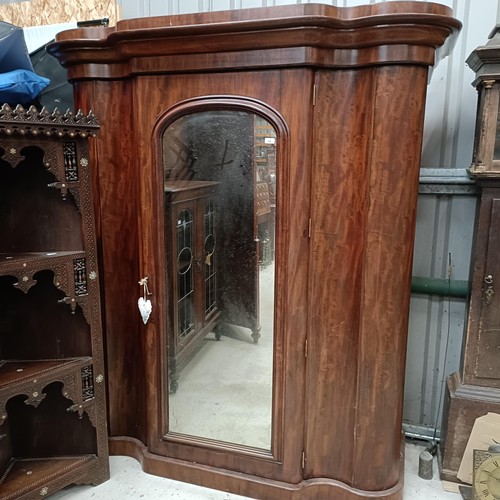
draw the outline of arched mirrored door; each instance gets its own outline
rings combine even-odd
[[[216,109],[185,114],[170,122],[162,134],[162,156],[165,190],[167,286],[167,362],[166,377],[166,434],[199,438],[266,450],[272,449],[274,334],[276,177],[277,131],[264,116],[243,109]]]

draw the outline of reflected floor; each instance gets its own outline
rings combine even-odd
[[[270,265],[260,270],[261,336],[257,345],[253,343],[250,330],[232,325],[225,328],[221,338],[218,342],[211,332],[205,339],[199,351],[180,373],[178,391],[174,394],[170,394],[170,431],[265,449],[270,449],[272,394],[273,316],[274,266]]]

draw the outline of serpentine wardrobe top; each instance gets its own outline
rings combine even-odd
[[[435,63],[435,50],[446,42],[439,55],[446,55],[461,26],[460,22],[453,18],[451,9],[437,3],[409,1],[405,2],[389,2],[346,8],[317,4],[308,4],[132,19],[120,21],[113,27],[95,27],[70,30],[58,34],[55,42],[48,46],[48,51],[67,67],[70,80],[85,78],[112,79],[144,74],[260,68],[269,66],[278,67],[306,66],[323,67],[355,67],[380,64],[401,63],[431,65]]]

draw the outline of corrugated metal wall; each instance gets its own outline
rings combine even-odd
[[[484,0],[477,2],[456,0],[443,2],[453,8],[455,17],[461,20],[464,26],[451,56],[441,62],[433,72],[428,89],[422,158],[422,168],[465,169],[471,164],[477,96],[471,83],[475,75],[465,63],[466,58],[478,46],[485,44],[491,31],[499,19],[500,7],[498,0]],[[424,435],[433,435],[434,425],[440,426],[440,413],[445,379],[451,373],[459,369],[466,314],[466,300],[446,297],[413,295],[411,305],[404,415],[408,430]],[[466,281],[469,277],[470,261],[476,204],[476,197],[462,185],[451,182],[445,185],[436,184],[434,189],[427,189],[422,184],[418,207],[413,275]]]
[[[474,75],[464,62],[474,48],[486,43],[488,35],[500,18],[500,6],[498,0],[483,0],[476,2],[465,0],[445,0],[440,2],[453,8],[454,14],[464,25],[451,56],[440,62],[433,72],[429,83],[426,110],[422,164],[423,169],[443,169],[443,178],[423,185],[419,196],[413,272],[415,276],[466,281],[469,277],[470,261],[476,205],[476,197],[471,187],[464,187],[465,170],[471,162],[476,106],[476,92],[471,85]],[[466,313],[466,299],[413,294],[411,304],[404,414],[406,431],[425,436],[434,436],[435,426],[440,427],[440,412],[445,377],[459,368]],[[121,0],[121,18],[134,17],[301,3],[312,3],[307,1],[273,0]],[[352,0],[334,0],[325,4],[346,7],[375,2]],[[463,179],[456,182],[447,169],[461,169]]]
[[[466,299],[413,294],[411,299],[405,392],[404,416],[408,429],[417,434],[433,436],[435,425],[440,426],[440,408],[442,404],[443,382],[447,375],[459,369],[460,363],[460,356],[466,316]],[[427,192],[419,195],[417,215],[417,227],[413,271],[413,276],[459,280],[468,280],[476,202],[476,197],[472,194],[461,194],[458,186],[449,185],[450,192],[441,193]]]
[[[417,232],[415,241],[414,276],[467,281],[469,273],[476,200],[473,187],[466,184],[466,170],[471,162],[476,105],[476,93],[471,85],[474,75],[464,61],[475,47],[485,44],[491,30],[500,19],[499,0],[443,0],[440,2],[452,7],[455,15],[464,25],[452,54],[434,69],[428,88],[422,160],[423,175],[427,180],[422,180],[417,212]],[[440,426],[439,412],[442,401],[443,383],[447,375],[459,369],[466,310],[466,299],[414,294],[411,305],[404,417],[407,431],[429,436],[434,435],[434,425]],[[119,17],[124,18],[302,3],[313,3],[308,1],[270,0],[117,0]],[[367,0],[335,0],[316,3],[346,7],[375,2]]]

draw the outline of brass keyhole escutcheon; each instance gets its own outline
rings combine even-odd
[[[212,266],[212,258],[214,254],[215,250],[215,238],[213,234],[209,234],[205,239],[204,245],[205,259],[205,265],[210,266]]]
[[[213,253],[209,253],[211,254],[206,255],[205,260],[205,264],[209,266],[211,266],[212,265],[211,260]]]

